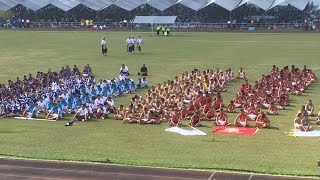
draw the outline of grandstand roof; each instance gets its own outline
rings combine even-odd
[[[281,4],[286,3],[291,5],[301,10],[305,8],[309,1],[315,1],[313,0],[0,0],[0,10],[6,11],[20,4],[34,11],[36,11],[50,4],[55,6],[59,8],[64,11],[68,11],[73,8],[81,4],[90,8],[94,10],[101,10],[113,4],[117,6],[126,10],[130,11],[144,4],[148,4],[153,7],[161,11],[162,11],[176,4],[181,4],[190,8],[197,11],[211,4],[216,4],[230,11],[238,7],[247,3],[253,4],[265,10],[268,10],[272,8]]]

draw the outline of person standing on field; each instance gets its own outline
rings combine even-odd
[[[139,51],[141,54],[142,50],[142,47],[143,41],[140,35],[139,37],[136,41],[138,49],[138,53]]]
[[[102,53],[104,56],[107,56],[107,42],[104,36],[101,41]]]

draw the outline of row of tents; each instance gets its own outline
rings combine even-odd
[[[111,5],[115,5],[125,10],[130,11],[142,5],[147,4],[161,11],[163,11],[168,8],[177,4],[181,4],[190,8],[196,11],[200,10],[212,4],[216,4],[230,11],[231,11],[245,4],[252,4],[257,6],[267,11],[268,10],[280,5],[286,5],[290,4],[300,10],[304,10],[308,3],[314,0],[0,0],[0,10],[7,11],[18,5],[26,6],[25,7],[34,11],[37,11],[49,5],[52,5],[64,11],[68,11],[79,5],[83,5],[94,10],[99,11],[105,9]]]

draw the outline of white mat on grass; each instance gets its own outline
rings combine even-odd
[[[171,127],[166,129],[165,130],[165,131],[170,132],[172,132],[180,134],[186,136],[192,136],[201,135],[205,135],[207,134],[195,128],[192,129],[194,130],[187,130],[177,127]]]
[[[26,120],[30,120],[43,121],[57,121],[55,120],[41,119],[32,118],[28,117],[13,117],[16,119]]]

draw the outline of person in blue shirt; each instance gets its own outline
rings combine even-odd
[[[57,120],[61,118],[62,118],[61,110],[56,102],[55,104],[54,102],[54,105],[49,112],[46,117],[46,119]]]
[[[46,113],[48,114],[50,110],[51,110],[54,105],[54,103],[53,98],[50,98],[50,99],[46,106]]]
[[[82,98],[81,100],[80,96],[78,96],[75,102],[75,103],[77,107],[81,107],[83,103]]]
[[[103,89],[101,94],[105,97],[107,97],[110,93],[110,91],[109,91],[107,86],[106,85]]]
[[[38,116],[38,112],[37,107],[32,100],[31,102],[30,100],[29,105],[25,110],[23,113],[23,116],[29,118],[36,118]]]

